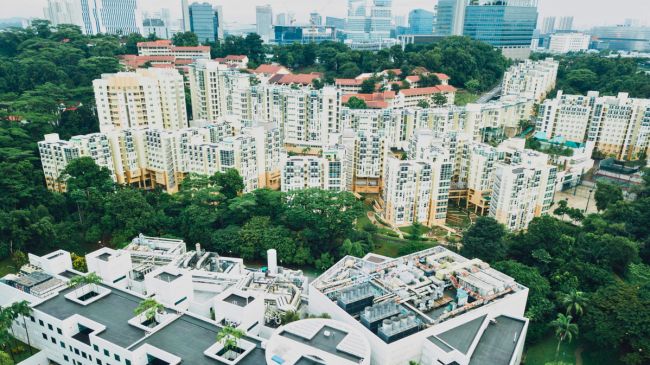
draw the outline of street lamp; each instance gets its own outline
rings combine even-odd
[[[593,191],[593,189],[589,189],[589,193],[586,206],[585,211],[586,214],[587,212],[590,201],[591,194]]]

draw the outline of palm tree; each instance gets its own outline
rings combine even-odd
[[[25,328],[26,336],[31,356],[33,354],[33,348],[32,350],[29,334],[26,323],[26,317],[31,315],[33,310],[27,301],[23,300],[24,301],[15,302],[11,305],[11,309],[13,314],[15,318],[21,316],[23,321],[23,327]]]
[[[557,359],[559,352],[561,343],[566,339],[570,343],[573,337],[578,335],[578,328],[577,324],[571,322],[573,318],[571,315],[565,315],[561,313],[558,313],[557,318],[551,322],[551,326],[555,329],[555,334],[558,339],[558,345],[557,345],[555,358]]]
[[[156,321],[156,314],[164,313],[165,307],[154,299],[152,298],[148,298],[139,303],[139,304],[134,311],[135,315],[139,315],[144,313],[147,321]]]
[[[8,354],[2,351],[0,351],[0,365],[13,365],[14,363]]]
[[[560,303],[566,308],[567,315],[573,314],[578,315],[582,315],[584,311],[584,308],[587,303],[587,299],[584,293],[585,292],[573,290],[566,294],[561,295],[560,299]]]
[[[222,344],[225,351],[224,356],[225,358],[228,352],[238,347],[239,340],[244,336],[244,332],[242,330],[235,328],[231,326],[224,326],[218,334],[216,338],[217,342]],[[237,357],[235,354],[231,360]]]
[[[11,357],[11,358],[15,364],[15,360],[11,344],[12,336],[9,331],[13,331],[12,326],[12,322],[10,310],[9,308],[0,308],[0,343]],[[14,339],[15,342],[15,336]]]
[[[102,283],[102,279],[95,273],[93,272],[86,275],[78,275],[71,278],[68,283],[68,287],[86,286],[90,286],[94,291],[97,291],[96,288],[97,285]]]

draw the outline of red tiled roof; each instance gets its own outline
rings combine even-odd
[[[457,90],[458,89],[450,85],[437,85],[436,87],[442,92],[456,92]]]
[[[139,42],[137,43],[137,47],[168,47],[172,45],[172,41],[170,40],[157,40],[155,41],[151,41]]]
[[[242,61],[248,57],[245,55],[227,55],[225,58],[225,60],[232,61]]]
[[[445,92],[454,92],[457,90],[453,86],[447,85],[438,85],[438,86],[419,88],[404,89],[400,90],[400,93],[407,97],[409,96],[428,95]]]
[[[320,79],[322,76],[318,73],[311,73],[309,74],[277,74],[269,79],[269,83],[286,84],[284,85],[293,84],[309,85],[316,79]]]
[[[449,76],[443,73],[432,73],[437,76],[439,80],[449,80],[450,78]]]
[[[387,73],[391,71],[396,75],[398,76],[402,74],[402,73],[401,69],[387,69],[381,72],[388,74]]]
[[[284,66],[271,64],[263,64],[253,71],[256,73],[273,74],[274,74],[284,69],[286,69]]]
[[[344,86],[360,86],[363,82],[363,80],[357,79],[352,79],[338,78],[336,79],[335,80],[335,85]]]
[[[389,105],[389,101],[395,98],[395,92],[391,91],[386,91],[370,94],[348,94],[342,96],[342,103],[344,104],[348,102],[350,98],[355,97],[365,101],[367,106],[371,108],[387,108]]]
[[[410,76],[408,76],[404,79],[412,83],[421,81],[420,80],[420,76],[418,75],[414,75]]]

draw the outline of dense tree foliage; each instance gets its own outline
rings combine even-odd
[[[646,74],[640,66],[646,60],[640,59],[616,57],[604,57],[600,54],[570,54],[565,56],[552,56],[560,60],[560,66],[558,72],[557,89],[562,90],[567,94],[585,94],[589,91],[598,91],[606,95],[615,95],[620,92],[628,92],[631,97],[650,98],[650,75]],[[542,54],[535,54],[534,58],[544,58],[550,55]]]
[[[458,87],[466,87],[476,91],[486,90],[496,85],[502,76],[508,62],[500,52],[487,44],[473,40],[467,37],[448,37],[434,44],[422,45],[407,45],[404,50],[399,45],[376,52],[353,50],[340,42],[325,42],[318,44],[296,44],[274,47],[272,60],[292,68],[298,69],[324,72],[327,80],[335,77],[352,78],[363,72],[373,73],[388,69],[401,69],[403,77],[412,72],[415,67],[424,67],[430,71],[446,73],[451,77],[451,84]],[[422,86],[433,86],[440,83],[436,76],[421,79]]]

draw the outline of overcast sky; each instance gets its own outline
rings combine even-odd
[[[539,10],[542,17],[550,15],[571,15],[575,17],[574,25],[579,28],[586,28],[594,25],[615,24],[621,24],[627,18],[639,19],[646,24],[650,24],[649,0],[540,0]],[[255,23],[255,6],[269,3],[273,8],[274,14],[290,11],[295,13],[298,22],[306,22],[309,12],[315,10],[324,15],[341,16],[345,15],[347,0],[200,0],[223,6],[226,23]],[[43,17],[43,8],[48,0],[0,0],[0,17],[4,18],[16,16],[25,17]],[[438,0],[393,0],[393,11],[395,15],[407,14],[410,9],[416,8],[433,9]],[[164,7],[169,8],[176,16],[180,17],[180,0],[137,0],[142,9],[152,11]]]

